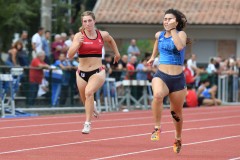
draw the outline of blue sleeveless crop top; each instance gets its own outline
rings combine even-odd
[[[185,48],[180,51],[177,50],[176,46],[175,46],[173,41],[172,36],[171,36],[167,38],[164,36],[166,32],[167,31],[162,31],[160,35],[158,41],[158,49],[160,54],[159,63],[160,64],[180,65],[183,65],[184,61],[185,53]]]

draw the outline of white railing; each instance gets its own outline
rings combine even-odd
[[[220,75],[218,78],[218,98],[222,100],[223,104],[232,104],[239,103],[239,93],[238,95],[239,89],[239,77],[236,75],[231,76],[225,75]]]

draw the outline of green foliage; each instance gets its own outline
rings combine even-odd
[[[0,0],[0,6],[4,6],[5,7],[1,7],[0,14],[0,38],[2,39],[3,43],[2,47],[5,51],[10,48],[12,39],[15,32],[20,32],[24,29],[25,30],[31,31],[30,27],[31,28],[35,26],[39,26],[39,23],[37,23],[36,18],[39,18],[40,9],[40,0],[39,1],[25,0],[10,0],[8,1],[4,0]]]

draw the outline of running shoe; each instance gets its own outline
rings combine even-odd
[[[157,128],[154,128],[156,129],[152,132],[151,139],[153,141],[159,141],[160,135],[161,130]]]
[[[82,125],[84,126],[82,130],[82,134],[89,134],[91,129],[91,123],[90,122],[86,122]]]
[[[181,149],[181,145],[182,146],[181,140],[176,140],[176,138],[173,146],[173,150],[175,153],[179,153]]]
[[[99,118],[99,113],[97,109],[96,101],[94,101],[94,109],[93,114],[95,118]]]

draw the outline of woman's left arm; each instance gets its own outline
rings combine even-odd
[[[120,58],[120,54],[119,52],[115,41],[109,33],[105,31],[100,31],[101,34],[104,41],[105,42],[107,42],[109,46],[110,46],[114,53],[115,54],[114,59],[114,63],[118,63],[118,61],[119,61],[121,57]]]
[[[187,37],[186,33],[183,31],[177,32],[177,31],[176,29],[172,29],[170,32],[172,36],[173,40],[174,43],[178,51],[182,50],[186,45]]]

